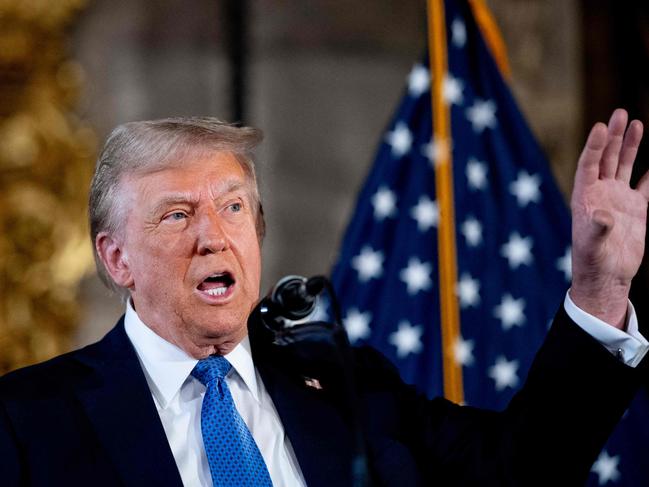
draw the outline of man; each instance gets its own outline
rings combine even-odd
[[[353,430],[336,384],[321,376],[305,380],[301,370],[270,347],[248,339],[247,318],[257,301],[261,267],[260,246],[265,227],[250,153],[261,137],[255,129],[236,128],[211,119],[193,118],[129,123],[112,132],[97,163],[90,196],[91,231],[100,277],[127,299],[125,315],[104,339],[83,349],[0,378],[0,482],[4,485],[214,485],[338,486],[352,484]],[[649,183],[647,174],[634,190],[628,184],[642,132],[640,121],[627,122],[627,113],[617,109],[607,126],[599,123],[592,130],[579,161],[572,200],[573,226],[573,285],[523,388],[505,411],[497,413],[456,406],[442,399],[428,401],[401,382],[393,367],[369,348],[356,350],[354,357],[371,485],[580,485],[603,443],[629,403],[646,372],[641,361],[649,346],[638,332],[636,317],[628,301],[629,286],[643,256]]]

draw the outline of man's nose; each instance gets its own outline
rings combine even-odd
[[[209,211],[200,218],[198,230],[197,247],[197,254],[204,255],[221,252],[228,248],[228,240],[227,235],[217,215],[214,211]]]

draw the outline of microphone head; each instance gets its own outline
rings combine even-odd
[[[277,332],[314,319],[319,301],[319,296],[326,284],[326,278],[316,277],[309,279],[300,276],[288,275],[279,280],[270,293],[259,302],[252,314],[258,317],[267,329]]]
[[[302,320],[308,316],[314,311],[317,301],[317,293],[312,295],[307,287],[307,279],[300,276],[286,276],[277,283],[271,294],[271,300],[279,306],[282,311],[283,316],[288,319],[294,321]]]

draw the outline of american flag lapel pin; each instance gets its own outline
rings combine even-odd
[[[306,377],[304,377],[304,382],[306,386],[317,390],[321,390],[323,389],[318,379]]]

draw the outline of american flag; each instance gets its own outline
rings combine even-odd
[[[458,281],[456,291],[460,309],[461,334],[453,349],[454,358],[462,367],[465,403],[475,406],[501,410],[523,383],[534,356],[570,284],[570,214],[556,186],[544,156],[522,116],[476,24],[467,1],[445,1],[448,71],[443,83],[444,100],[450,106]],[[376,160],[361,191],[332,278],[341,306],[343,321],[351,343],[374,345],[398,366],[405,381],[417,385],[431,397],[443,394],[437,235],[439,213],[436,201],[434,168],[442,143],[433,139],[430,92],[430,73],[426,62],[414,65],[409,75],[403,99],[380,144]],[[593,466],[588,485],[649,485],[648,461],[649,429],[640,410],[649,411],[645,392],[641,394]]]

